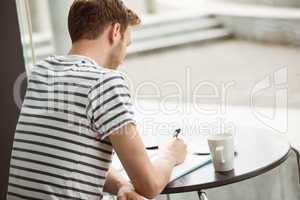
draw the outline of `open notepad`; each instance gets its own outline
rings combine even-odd
[[[188,155],[184,163],[180,165],[176,166],[172,172],[171,176],[170,181],[171,182],[188,174],[212,162],[211,157],[212,156],[206,156],[192,155]]]
[[[188,155],[184,163],[175,167],[172,172],[171,176],[170,181],[171,182],[188,174],[210,163],[211,163],[211,157],[209,156],[189,155]],[[129,180],[128,176],[126,172],[122,167],[121,163],[120,162],[116,157],[113,162],[113,166],[119,170],[123,177],[124,177],[128,180]],[[151,160],[155,160],[156,155],[156,151],[148,151],[149,156]]]

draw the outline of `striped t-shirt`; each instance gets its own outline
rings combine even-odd
[[[98,200],[102,199],[102,194],[107,172],[111,162],[113,148],[107,136],[128,123],[135,123],[130,94],[128,86],[124,77],[120,72],[99,67],[94,61],[86,57],[72,55],[74,56],[51,56],[33,67],[29,76],[27,90],[16,129],[11,160],[7,200],[25,199],[36,200],[51,200],[72,199]]]

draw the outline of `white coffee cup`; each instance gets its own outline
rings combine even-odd
[[[234,142],[234,138],[232,134],[216,134],[208,137],[208,143],[213,162],[214,166],[216,172],[225,172],[232,171],[234,168]]]

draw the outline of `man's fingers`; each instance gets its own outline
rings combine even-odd
[[[139,199],[137,194],[127,194],[126,196],[126,200],[141,200]]]
[[[118,195],[117,200],[129,200],[125,197],[127,196],[121,195],[123,196],[119,196]]]
[[[136,195],[128,195],[128,200],[139,200]]]
[[[137,194],[130,194],[129,196],[128,194],[128,199],[131,200],[145,200],[145,198]]]
[[[130,192],[128,193],[124,193],[120,195],[119,193],[119,197],[118,195],[117,200],[144,200],[146,199],[135,192]]]

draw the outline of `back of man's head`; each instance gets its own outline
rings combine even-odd
[[[103,32],[107,26],[116,23],[120,23],[122,33],[124,33],[128,26],[132,26],[140,24],[140,18],[131,10],[127,8],[121,0],[74,0],[74,1],[70,9],[68,20],[68,26],[71,39],[73,43],[83,39],[93,40],[98,38]]]

